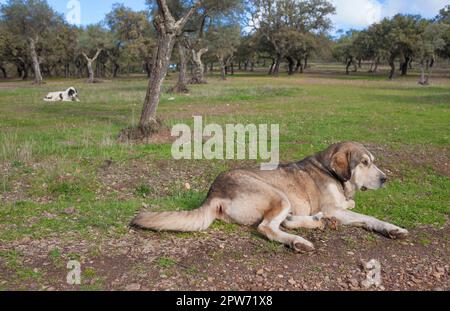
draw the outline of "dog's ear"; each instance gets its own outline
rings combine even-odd
[[[332,170],[336,175],[342,182],[346,182],[350,180],[352,175],[350,162],[351,160],[351,156],[350,152],[343,152],[341,151],[334,154],[331,159],[330,167]]]
[[[75,89],[70,88],[68,92],[68,96],[71,97],[76,93],[74,90]]]

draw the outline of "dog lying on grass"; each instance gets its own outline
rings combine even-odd
[[[78,91],[73,87],[69,87],[66,91],[62,92],[54,92],[48,93],[46,97],[45,96],[44,101],[51,102],[56,102],[61,101],[66,102],[75,101],[79,102],[78,95]]]
[[[258,231],[269,239],[282,243],[299,252],[314,250],[314,245],[302,237],[280,230],[281,226],[287,229],[310,228],[324,228],[323,218],[332,219],[343,225],[362,227],[368,230],[377,232],[391,238],[405,238],[408,234],[407,230],[377,219],[350,211],[356,205],[352,198],[358,190],[378,190],[386,183],[387,177],[374,163],[374,157],[361,143],[348,142],[333,145],[324,151],[296,163],[281,165],[276,170],[268,171],[245,169],[235,170],[221,174],[214,182],[205,201],[199,209],[193,211],[173,212],[142,212],[130,224],[143,229],[192,232],[205,230],[217,219],[242,225],[258,226]]]

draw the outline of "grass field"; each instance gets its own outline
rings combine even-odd
[[[88,85],[79,80],[49,80],[44,87],[35,87],[26,82],[5,81],[0,83],[0,234],[1,238],[0,265],[6,269],[0,273],[0,289],[30,289],[65,288],[57,278],[65,271],[65,259],[82,258],[83,262],[105,257],[109,251],[103,247],[110,242],[116,245],[126,237],[137,234],[128,228],[129,221],[143,206],[163,210],[196,208],[203,199],[211,182],[221,172],[237,166],[253,166],[254,161],[174,161],[171,156],[171,140],[167,133],[161,135],[151,144],[120,144],[116,140],[119,131],[138,120],[146,88],[146,80],[140,76]],[[208,85],[190,86],[191,92],[186,95],[163,94],[158,116],[170,127],[177,123],[193,124],[193,115],[203,115],[205,123],[255,123],[280,124],[280,147],[282,162],[295,161],[320,150],[332,143],[349,140],[363,142],[376,156],[380,167],[388,173],[390,182],[384,190],[359,194],[357,198],[357,210],[414,230],[421,227],[448,228],[449,205],[450,79],[443,76],[435,77],[432,87],[417,86],[417,75],[388,82],[384,76],[324,74],[329,68],[316,69],[309,74],[271,78],[263,74],[239,73],[223,82],[211,76]],[[41,100],[47,92],[63,89],[74,85],[80,92],[81,103],[45,103]],[[159,284],[170,278],[170,272],[181,262],[171,254],[153,251],[151,265],[165,276]],[[205,234],[142,233],[143,237],[163,244],[172,239],[183,240],[206,239]],[[87,271],[86,279],[92,280],[81,289],[115,288],[99,267]],[[238,235],[253,239],[254,232],[216,222],[212,230],[226,236]],[[261,245],[283,252],[278,246],[257,238]],[[185,271],[198,274],[202,267],[194,265]],[[167,86],[173,83],[174,75],[168,79]],[[190,183],[192,190],[186,190],[184,184]],[[148,284],[142,288],[154,288],[158,286]],[[30,244],[35,246],[23,248],[17,246]],[[448,243],[444,248],[448,253]]]

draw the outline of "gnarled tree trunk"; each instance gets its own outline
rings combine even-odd
[[[180,60],[179,71],[179,75],[177,84],[172,88],[171,88],[169,92],[178,93],[188,93],[189,91],[187,87],[187,64],[186,49],[181,42],[178,42],[177,45]]]
[[[158,130],[159,123],[156,118],[156,113],[159,103],[162,90],[162,86],[167,73],[176,38],[181,34],[182,30],[187,22],[201,4],[199,0],[180,20],[176,21],[172,15],[165,0],[157,0],[158,12],[154,19],[154,24],[157,31],[157,45],[154,53],[151,76],[149,80],[148,87],[138,127],[123,130],[119,138],[122,139],[137,139],[148,138]]]
[[[87,81],[87,83],[94,83],[95,81],[95,76],[93,68],[93,64],[101,53],[102,49],[98,49],[94,57],[93,58],[89,58],[83,51],[82,54],[85,58],[87,62],[87,67],[89,75],[89,77]]]
[[[204,68],[203,64],[202,59],[201,59],[204,54],[208,52],[208,48],[201,48],[201,49],[197,51],[194,49],[192,49],[192,60],[194,68],[193,69],[193,76],[190,81],[189,83],[192,84],[205,84],[206,82],[204,78]]]
[[[32,61],[33,65],[34,77],[34,83],[39,85],[43,83],[43,79],[40,68],[40,63],[39,58],[37,54],[36,47],[36,45],[38,41],[38,37],[34,38],[29,38],[29,44]]]

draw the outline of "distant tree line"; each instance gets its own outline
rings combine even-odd
[[[181,33],[172,41],[176,50],[170,61],[177,64],[177,68],[182,74],[173,91],[187,92],[186,84],[201,84],[206,82],[205,73],[219,66],[222,79],[237,69],[252,71],[257,64],[267,66],[269,75],[278,75],[284,63],[289,74],[301,73],[306,69],[311,58],[328,59],[332,55],[335,59],[345,63],[347,75],[352,70],[357,71],[363,61],[371,63],[370,72],[377,72],[379,64],[390,64],[389,78],[394,78],[397,61],[401,75],[406,75],[413,61],[422,69],[421,83],[426,84],[437,57],[450,58],[450,5],[443,9],[433,21],[410,15],[398,15],[374,24],[364,31],[349,31],[336,40],[331,39],[329,33],[333,26],[330,17],[336,10],[328,0],[203,0],[186,22]],[[113,78],[120,74],[144,72],[150,77],[157,47],[158,35],[156,13],[158,1],[147,0],[148,10],[138,12],[116,3],[101,23],[84,27],[70,25],[43,0],[8,0],[0,9],[0,72],[3,77],[16,76],[26,79],[33,75],[35,83],[42,83],[44,77],[60,76],[67,77],[86,77],[88,82],[96,82],[98,77]],[[175,19],[181,18],[194,2],[181,0],[167,0],[167,7]]]
[[[9,0],[0,7],[0,70],[5,78],[11,75],[26,79],[32,76],[36,84],[43,84],[43,77],[86,77],[88,83],[93,83],[104,77],[113,78],[121,74],[144,72],[150,78],[139,125],[135,128],[124,129],[120,136],[129,139],[138,139],[152,135],[159,124],[156,115],[163,83],[170,67],[175,64],[179,73],[177,82],[170,92],[187,92],[189,84],[206,84],[205,73],[219,67],[221,78],[225,80],[228,74],[233,74],[236,69],[253,71],[256,66],[266,66],[270,75],[277,76],[284,65],[290,75],[303,72],[308,68],[311,58],[322,59],[334,58],[345,63],[347,74],[353,65],[355,72],[364,60],[371,62],[370,72],[377,72],[379,64],[386,63],[391,67],[389,78],[394,78],[397,61],[402,75],[407,74],[412,62],[418,63],[423,71],[419,83],[427,85],[437,56],[448,58],[450,53],[450,6],[445,7],[434,20],[426,20],[419,16],[399,15],[374,24],[364,31],[350,31],[336,40],[329,36],[333,26],[330,18],[336,9],[328,0],[146,0],[147,11],[136,11],[117,3],[100,24],[78,27],[69,24],[43,0]]]
[[[421,70],[420,84],[428,84],[432,69],[436,61],[437,57],[450,58],[450,5],[441,10],[439,15],[434,19],[430,20],[414,15],[397,15],[392,18],[387,18],[378,23],[371,25],[368,29],[361,31],[349,31],[334,44],[333,54],[336,59],[345,63],[346,67],[346,73],[349,74],[352,67],[355,72],[361,67],[361,62],[366,61],[371,63],[369,71],[375,73],[381,63],[386,63],[390,66],[389,79],[393,78],[396,72],[398,62],[398,69],[401,75],[407,75],[414,61],[420,66]]]

